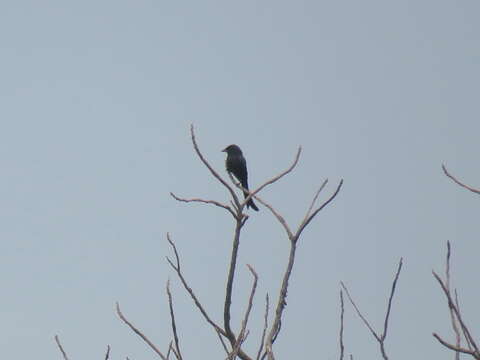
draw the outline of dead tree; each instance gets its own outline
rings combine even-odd
[[[233,359],[237,356],[243,360],[260,359],[275,360],[273,346],[280,332],[283,313],[285,308],[290,276],[294,267],[297,244],[303,231],[319,212],[336,197],[342,186],[344,180],[340,181],[332,195],[320,205],[315,207],[320,194],[327,184],[328,180],[324,181],[314,195],[303,219],[294,231],[284,218],[270,203],[259,197],[259,193],[265,188],[293,171],[298,162],[301,152],[301,148],[298,149],[293,162],[286,170],[266,181],[256,189],[252,191],[243,188],[230,176],[233,183],[243,191],[247,192],[248,196],[241,202],[234,189],[210,164],[201,152],[196,140],[193,125],[191,131],[191,138],[194,149],[199,158],[212,175],[227,191],[231,197],[230,203],[223,203],[219,201],[196,198],[186,199],[171,193],[172,197],[178,201],[190,203],[195,202],[213,205],[222,208],[232,216],[235,224],[230,261],[228,272],[223,312],[223,324],[216,324],[207,313],[181,272],[180,261],[174,242],[167,236],[169,242],[175,254],[175,261],[167,259],[179,278],[185,289],[193,300],[197,308],[218,335],[227,354],[227,359]],[[268,325],[269,313],[269,302],[267,294],[264,318],[264,324],[259,349],[255,356],[247,354],[241,349],[246,337],[247,325],[257,282],[258,276],[252,267],[247,265],[254,278],[248,302],[247,310],[242,321],[239,334],[235,334],[232,329],[231,318],[232,291],[237,267],[238,250],[240,245],[241,231],[247,222],[248,216],[243,212],[247,203],[252,197],[259,203],[269,210],[283,228],[290,245],[290,250],[286,262],[286,266],[281,279],[281,285],[271,325]]]
[[[198,198],[183,198],[170,193],[175,200],[186,203],[199,203],[215,206],[229,213],[232,217],[234,224],[234,229],[230,262],[226,276],[227,280],[223,310],[219,311],[223,316],[223,322],[216,321],[213,316],[209,314],[188,281],[182,270],[181,257],[171,236],[167,233],[167,240],[171,247],[173,256],[165,258],[197,309],[216,334],[224,351],[227,360],[239,358],[243,360],[263,359],[274,360],[274,344],[282,328],[282,319],[285,308],[290,278],[295,262],[297,245],[304,230],[317,215],[323,209],[338,195],[344,180],[340,180],[333,193],[322,204],[316,205],[321,192],[326,186],[329,180],[324,181],[314,195],[301,222],[296,228],[292,228],[274,206],[258,195],[261,191],[293,171],[299,160],[301,152],[300,146],[292,163],[286,170],[266,181],[253,191],[246,190],[230,176],[234,186],[230,185],[213,167],[202,153],[196,140],[193,125],[190,129],[191,138],[194,150],[200,160],[209,171],[213,178],[219,182],[226,190],[230,197],[230,202]],[[232,295],[237,267],[238,254],[242,231],[249,218],[244,212],[246,205],[252,197],[270,212],[284,230],[290,246],[289,252],[285,258],[285,268],[280,279],[281,284],[273,314],[270,313],[270,295],[266,294],[265,307],[262,332],[259,341],[258,350],[253,354],[247,354],[243,346],[249,334],[248,322],[257,288],[258,275],[253,267],[247,264],[248,271],[252,274],[252,284],[247,299],[247,308],[240,324],[238,333],[234,332],[231,321],[232,305]],[[165,289],[168,299],[172,334],[172,338],[166,351],[161,351],[140,329],[130,322],[122,312],[117,302],[116,307],[118,317],[154,351],[162,360],[174,359],[181,360],[185,358],[180,345],[182,339],[179,335],[174,312],[174,302],[168,281]],[[235,187],[248,194],[243,201],[237,196]],[[65,360],[69,359],[56,336],[57,344]],[[110,349],[109,346],[105,358],[108,359]]]

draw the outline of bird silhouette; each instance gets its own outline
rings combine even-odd
[[[241,184],[244,189],[249,189],[248,184],[248,174],[247,170],[246,161],[240,148],[237,145],[233,144],[228,146],[222,151],[227,153],[226,163],[226,170],[234,175],[238,180]],[[250,207],[256,211],[259,210],[251,197],[247,204],[247,208]],[[248,193],[244,191],[244,197],[248,197]]]

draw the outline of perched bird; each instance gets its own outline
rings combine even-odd
[[[238,180],[241,184],[244,189],[249,189],[248,184],[248,176],[246,162],[241,150],[237,145],[232,144],[228,146],[222,151],[227,153],[226,164],[226,170],[234,175]],[[251,198],[247,203],[247,208],[250,207],[256,211],[259,210]],[[244,192],[245,199],[248,195],[248,192]]]

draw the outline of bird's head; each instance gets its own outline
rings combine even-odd
[[[223,152],[225,152],[229,155],[242,155],[242,151],[241,150],[237,145],[233,144],[226,147],[226,148],[221,151]]]

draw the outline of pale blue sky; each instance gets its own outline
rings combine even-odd
[[[217,208],[176,203],[168,193],[228,201],[227,195],[195,157],[189,139],[189,125],[194,122],[200,147],[218,171],[224,174],[224,147],[234,142],[241,146],[249,164],[250,183],[255,187],[289,165],[299,144],[304,150],[297,171],[261,194],[293,223],[299,222],[317,186],[327,177],[331,182],[322,197],[326,198],[341,177],[346,181],[338,199],[311,224],[301,240],[282,330],[277,342],[278,358],[338,358],[338,281],[345,281],[363,310],[377,327],[381,325],[390,284],[401,255],[405,261],[394,304],[387,347],[392,359],[452,358],[430,335],[435,330],[451,339],[446,305],[430,269],[442,270],[447,239],[453,242],[453,279],[459,287],[463,310],[470,324],[479,324],[477,273],[479,197],[456,186],[441,173],[441,163],[470,184],[480,186],[478,155],[480,72],[480,2],[472,0],[452,1],[246,1],[240,2],[80,1],[7,1],[0,5],[1,72],[0,91],[0,160],[3,170],[0,180],[1,218],[0,241],[0,346],[3,358],[61,358],[52,338],[58,332],[71,358],[102,358],[107,344],[112,345],[112,359],[151,359],[155,355],[115,317],[114,302],[119,301],[125,314],[165,349],[171,337],[164,285],[171,278],[184,354],[189,359],[223,358],[215,334],[205,325],[164,260],[170,253],[164,236],[168,230],[181,251],[186,276],[214,318],[220,320],[233,226],[229,217]],[[243,311],[250,278],[243,265],[250,262],[261,276],[247,349],[256,348],[265,291],[275,300],[288,245],[280,227],[264,207],[249,220],[241,246],[234,318],[238,321]],[[375,342],[347,305],[345,339],[346,351],[359,359],[380,358]]]

